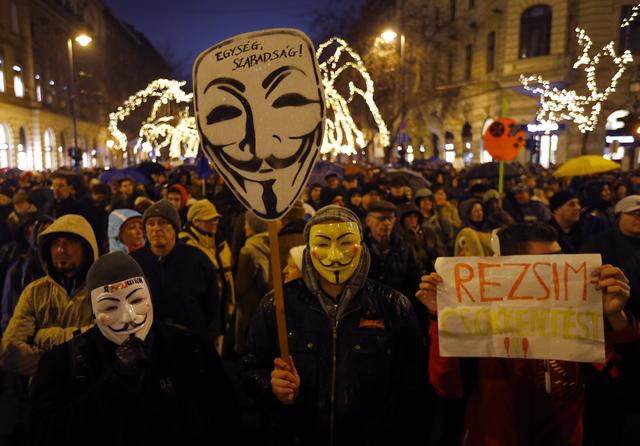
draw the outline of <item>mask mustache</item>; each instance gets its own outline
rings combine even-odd
[[[325,267],[329,268],[331,267],[338,266],[342,267],[347,266],[352,263],[352,260],[349,260],[348,262],[342,263],[338,261],[333,261],[328,264],[327,264],[324,262],[320,261],[320,264]]]
[[[120,329],[115,329],[110,326],[109,325],[109,329],[115,332],[119,333],[120,332],[124,332],[133,329],[137,328],[145,324],[147,320],[147,315],[145,315],[144,320],[139,323],[131,322],[127,323]]]

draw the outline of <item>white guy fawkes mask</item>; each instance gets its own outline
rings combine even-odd
[[[102,286],[91,291],[91,304],[98,328],[107,339],[119,345],[125,341],[132,333],[141,340],[145,340],[153,321],[153,309],[149,289],[143,277],[136,277],[113,284]]]
[[[203,149],[238,199],[259,217],[266,220],[277,220],[290,209],[306,183],[322,143],[326,111],[321,79],[312,43],[304,33],[290,29],[276,29],[248,33],[225,40],[201,53],[195,62],[193,72],[195,112]]]

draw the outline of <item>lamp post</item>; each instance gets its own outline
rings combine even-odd
[[[74,153],[77,157],[78,145],[77,124],[77,120],[75,106],[75,75],[73,51],[73,43],[74,41],[81,46],[85,47],[91,43],[93,39],[88,34],[81,33],[73,37],[69,37],[67,41],[68,58],[70,73],[70,78],[68,87],[69,97],[69,105],[72,122]]]

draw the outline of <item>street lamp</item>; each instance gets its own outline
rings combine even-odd
[[[77,127],[77,120],[75,106],[75,75],[73,51],[73,43],[74,41],[81,46],[85,47],[91,43],[93,39],[88,35],[84,33],[80,33],[74,37],[69,37],[67,41],[68,58],[70,73],[70,78],[68,87],[69,97],[69,104],[72,123],[74,146],[74,156],[77,161],[78,142]]]
[[[406,132],[405,114],[406,110],[405,95],[405,36],[401,29],[400,38],[400,61],[399,66],[400,88],[400,119],[399,132]],[[393,29],[388,29],[381,33],[379,37],[384,43],[389,44],[395,41],[398,35]],[[403,141],[399,141],[403,147],[407,141]],[[403,139],[406,138],[403,134]]]

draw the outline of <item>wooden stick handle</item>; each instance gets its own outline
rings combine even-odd
[[[270,246],[272,278],[274,290],[276,318],[280,356],[283,361],[289,363],[288,335],[286,323],[282,273],[280,266],[280,259],[278,233],[277,223],[274,221],[268,221],[268,229]]]

